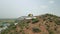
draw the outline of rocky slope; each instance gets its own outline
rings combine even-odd
[[[60,17],[54,15],[48,14],[44,14],[46,15],[35,16],[38,18],[34,19],[35,18],[28,20],[26,20],[26,19],[18,21],[18,24],[16,25],[13,24],[7,28],[7,29],[2,31],[1,34],[60,34]]]

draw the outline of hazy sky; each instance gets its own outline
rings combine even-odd
[[[16,18],[20,16],[24,16],[30,13],[35,14],[33,15],[38,15],[46,13],[50,13],[60,16],[60,0],[0,0],[0,18]]]

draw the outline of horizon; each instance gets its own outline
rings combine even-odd
[[[18,16],[17,18],[0,18],[0,19],[16,19],[19,18]],[[45,14],[35,15],[35,16],[41,16],[41,15],[50,14],[50,13],[45,13]],[[60,16],[56,15],[55,16],[60,17]],[[54,14],[51,14],[51,15],[54,15]],[[21,15],[20,17],[22,17]],[[28,16],[28,15],[27,15]],[[34,16],[34,15],[33,15]],[[23,16],[24,17],[24,16]]]

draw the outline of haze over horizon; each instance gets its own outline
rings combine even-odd
[[[34,14],[35,15],[39,15],[47,13],[50,13],[55,15],[60,16],[60,0],[0,0],[0,18],[17,18],[21,16],[25,16],[29,14],[30,13]]]

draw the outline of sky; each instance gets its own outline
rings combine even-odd
[[[17,18],[21,16],[26,16],[30,13],[34,15],[39,15],[47,13],[50,13],[55,15],[60,16],[60,0],[0,0],[0,18]]]

